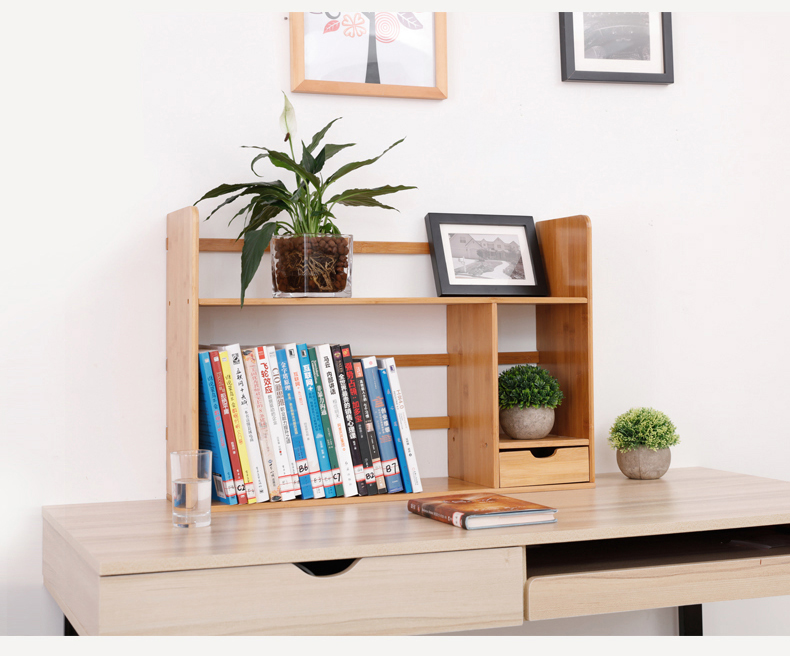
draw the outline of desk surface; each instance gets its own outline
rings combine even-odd
[[[402,498],[386,503],[274,509],[263,512],[214,513],[210,528],[190,530],[172,528],[170,502],[163,500],[44,507],[43,518],[79,553],[90,568],[101,576],[363,557],[442,552],[688,532],[790,523],[790,482],[768,479],[701,468],[672,469],[661,479],[653,481],[632,481],[619,474],[598,475],[595,489],[538,492],[511,495],[560,509],[555,524],[467,531],[412,514]]]

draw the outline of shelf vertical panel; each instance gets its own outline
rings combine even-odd
[[[536,228],[552,296],[573,297],[587,297],[587,304],[539,305],[536,309],[536,339],[541,365],[556,377],[564,394],[564,400],[557,409],[553,433],[569,437],[589,439],[590,481],[594,481],[593,367],[592,362],[592,342],[591,225],[588,217],[583,215],[538,222]]]
[[[170,478],[169,455],[172,451],[198,449],[198,311],[199,307],[198,288],[199,220],[198,210],[194,207],[187,207],[167,215],[167,300],[166,323],[167,358],[167,402],[166,406],[167,428],[167,454],[166,458],[167,480],[167,494],[170,495]]]
[[[447,305],[447,350],[449,357],[447,376],[447,401],[450,426],[448,433],[448,476],[490,487],[498,487],[498,403],[497,382],[498,378],[497,307],[495,303],[468,305]]]

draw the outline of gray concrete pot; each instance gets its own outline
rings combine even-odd
[[[618,450],[616,456],[618,465],[622,473],[629,478],[634,479],[647,480],[658,479],[666,473],[670,465],[671,457],[670,449],[666,448],[655,451],[643,446],[624,453]]]
[[[510,437],[516,439],[539,439],[548,435],[553,427],[555,414],[553,408],[542,407],[538,408],[516,408],[500,410],[500,425],[505,433]]]

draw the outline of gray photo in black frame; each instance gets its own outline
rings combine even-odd
[[[549,292],[542,258],[539,247],[533,217],[526,216],[429,213],[425,218],[436,288],[438,296],[547,296]]]

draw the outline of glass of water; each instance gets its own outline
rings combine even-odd
[[[202,449],[198,450],[178,451],[171,452],[170,456],[172,488],[171,486],[173,522],[174,526],[186,528],[210,526],[211,520],[211,486],[212,454],[210,450]]]

